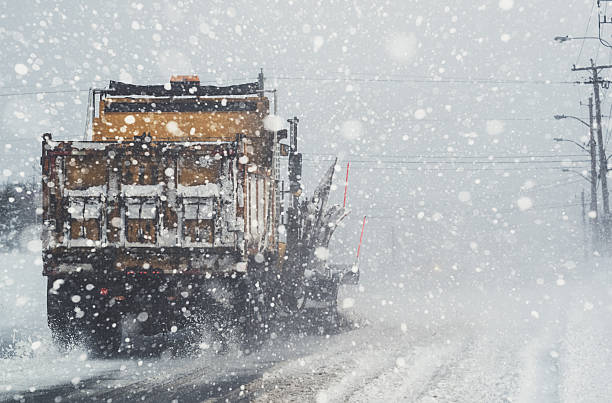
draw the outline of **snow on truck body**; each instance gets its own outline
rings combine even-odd
[[[334,170],[332,165],[311,199],[301,199],[301,156],[297,147],[297,118],[291,119],[291,132],[264,124],[269,117],[269,103],[264,93],[262,73],[258,82],[225,87],[201,86],[194,77],[178,77],[166,85],[142,86],[112,82],[108,88],[91,90],[87,135],[91,141],[56,141],[50,133],[43,136],[41,165],[43,174],[43,274],[48,277],[47,312],[49,326],[57,343],[66,346],[83,339],[98,353],[111,355],[122,349],[122,339],[139,340],[144,344],[161,345],[159,335],[167,335],[183,328],[187,337],[196,319],[218,327],[221,336],[231,328],[238,328],[247,343],[260,343],[270,329],[269,322],[278,315],[294,315],[305,308],[307,299],[321,304],[327,317],[335,319],[337,292],[340,281],[356,277],[327,264],[326,258],[318,258],[315,251],[326,249],[334,229],[347,212],[341,206],[326,207]],[[287,156],[289,191],[281,190],[280,156]],[[283,209],[284,193],[289,193],[289,208]],[[135,335],[123,338],[124,331]]]
[[[274,138],[263,128],[263,120],[268,112],[268,100],[262,96],[205,97],[192,95],[195,88],[203,92],[207,89],[184,80],[161,89],[157,86],[135,86],[112,82],[109,90],[95,90],[93,96],[92,141],[55,141],[45,134],[42,152],[43,178],[43,221],[44,273],[51,276],[76,270],[205,274],[247,270],[249,255],[277,244],[274,189],[270,166]],[[229,88],[224,92],[252,92],[257,86]]]

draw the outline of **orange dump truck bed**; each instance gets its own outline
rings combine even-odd
[[[47,275],[87,270],[154,270],[160,273],[246,271],[249,256],[266,249],[275,254],[278,249],[275,197],[277,184],[272,177],[271,163],[274,137],[264,130],[263,120],[268,112],[268,99],[257,93],[257,83],[228,87],[202,87],[191,79],[164,86],[140,86],[111,82],[109,89],[93,91],[92,101],[94,105],[90,128],[93,141],[54,141],[50,135],[45,136],[42,153],[43,167],[44,269]]]

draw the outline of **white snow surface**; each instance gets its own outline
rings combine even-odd
[[[106,185],[100,185],[98,186],[93,186],[83,189],[70,189],[64,188],[64,196],[83,197],[99,197],[106,194]]]
[[[74,149],[83,150],[105,150],[109,144],[107,143],[102,142],[82,141],[73,141],[69,143]]]
[[[3,263],[0,273],[0,347],[0,401],[7,394],[30,390],[34,390],[44,387],[88,378],[97,373],[119,365],[114,361],[93,361],[88,359],[85,351],[75,350],[65,354],[58,352],[53,346],[50,333],[46,324],[46,280],[42,275],[42,263],[39,254],[27,252],[0,253],[0,259]]]
[[[612,395],[612,386],[607,380],[612,369],[612,353],[607,343],[607,336],[612,330],[612,287],[610,281],[612,275],[603,270],[610,262],[596,266],[586,265],[560,285],[554,280],[524,284],[519,288],[501,284],[497,287],[482,288],[475,284],[446,289],[419,290],[415,288],[396,288],[391,292],[383,287],[358,290],[346,287],[338,298],[350,301],[348,313],[357,319],[358,329],[323,340],[317,352],[278,365],[267,371],[261,379],[248,386],[250,390],[259,391],[255,401],[369,402],[373,401],[442,402],[485,402],[501,401],[524,402],[595,402],[608,401]]]
[[[177,188],[177,193],[182,196],[187,197],[218,197],[220,193],[218,184],[214,183],[206,183],[208,184],[201,185],[187,186],[179,184]]]
[[[130,197],[153,197],[158,196],[162,194],[164,188],[164,184],[160,183],[161,184],[149,185],[131,185],[121,184],[121,191],[125,196]]]
[[[612,368],[612,354],[608,343],[612,328],[612,275],[604,270],[612,262],[584,263],[570,268],[561,281],[556,277],[527,280],[522,284],[491,283],[484,287],[474,282],[445,287],[422,288],[417,281],[410,285],[378,285],[364,274],[363,285],[343,287],[339,297],[340,306],[355,322],[352,330],[336,335],[298,337],[266,346],[256,354],[244,357],[236,348],[222,356],[207,350],[195,358],[177,358],[96,360],[89,358],[86,351],[78,348],[67,353],[60,353],[53,347],[45,319],[45,280],[41,275],[41,258],[34,252],[2,253],[3,266],[0,275],[0,366],[0,398],[7,398],[57,385],[74,383],[76,387],[88,379],[112,372],[114,385],[145,390],[154,383],[186,382],[194,376],[201,380],[214,381],[216,374],[235,371],[259,371],[259,377],[242,387],[253,401],[369,402],[374,401],[458,402],[491,401],[536,402],[602,402],[612,397],[612,386],[608,381]]]

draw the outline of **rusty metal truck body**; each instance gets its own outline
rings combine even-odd
[[[43,249],[44,275],[48,277],[48,312],[49,324],[57,341],[65,345],[79,338],[87,339],[98,353],[112,353],[119,348],[126,334],[121,323],[128,318],[138,325],[143,335],[171,332],[193,320],[215,316],[231,317],[243,333],[254,334],[267,326],[262,318],[271,306],[290,308],[296,306],[305,267],[300,261],[304,253],[298,251],[299,202],[283,212],[279,173],[280,141],[287,137],[286,131],[269,131],[264,124],[269,115],[269,101],[264,95],[263,80],[261,75],[259,82],[226,87],[202,86],[195,77],[177,77],[164,86],[142,86],[113,82],[105,89],[91,91],[86,141],[57,141],[49,134],[44,135],[42,146],[43,200]],[[301,170],[301,158],[296,149],[290,150],[292,197],[298,201],[301,188],[296,170]],[[291,239],[294,244],[287,252],[286,241]],[[283,238],[285,223],[290,233]],[[297,143],[297,132],[290,141]]]

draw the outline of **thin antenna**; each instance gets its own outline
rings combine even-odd
[[[601,12],[601,2],[609,2],[612,0],[598,0],[597,2],[598,10],[599,8],[598,15],[598,37],[601,44],[606,47],[611,48],[612,48],[612,47],[607,41],[602,38],[602,25],[608,24],[612,24],[612,19],[608,19],[606,14]],[[602,20],[602,15],[603,15],[603,19]]]
[[[95,106],[95,101],[94,99],[95,95],[94,91],[92,87],[89,88],[88,97],[87,112],[86,116],[85,129],[83,140],[86,141],[88,140],[90,131],[92,131],[93,109]]]
[[[263,69],[262,67],[258,76],[258,84],[260,93],[260,97],[261,95],[263,98],[263,93],[265,89],[264,86],[264,80],[265,82],[264,76]]]
[[[347,193],[348,186],[349,168],[349,163],[351,162],[347,162],[346,176],[345,183],[345,187],[344,198],[343,207],[344,209],[346,205]]]
[[[362,244],[364,232],[366,221],[367,216],[364,216],[363,221],[362,227],[359,244],[357,254],[357,262],[359,259],[360,249]]]

